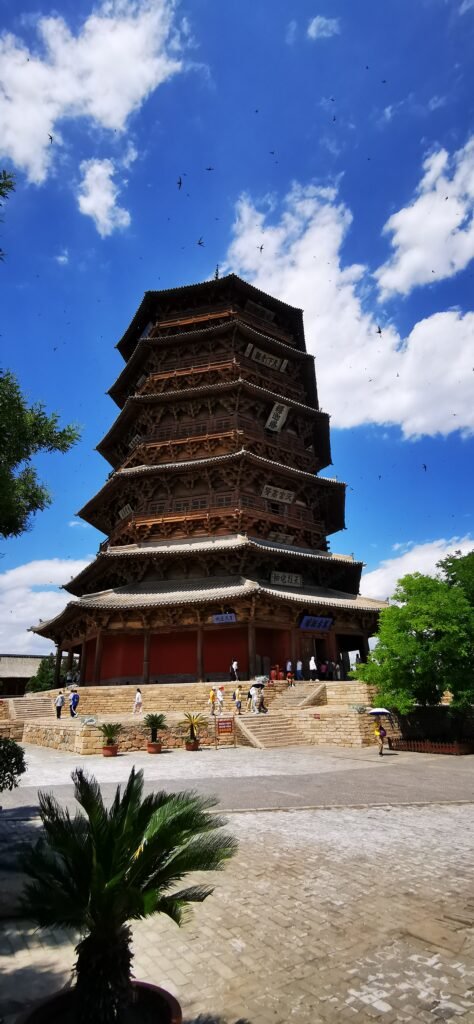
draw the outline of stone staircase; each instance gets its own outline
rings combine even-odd
[[[33,718],[55,718],[55,710],[53,701],[57,691],[53,695],[49,690],[46,694],[38,693],[16,698],[10,698],[8,702],[9,718],[15,720],[23,720],[27,721]]]
[[[291,713],[287,714],[283,712],[274,711],[266,715],[262,714],[248,714],[236,719],[237,739],[242,741],[246,745],[262,748],[287,747],[301,745],[306,745],[311,742],[306,736],[297,719],[293,718]]]
[[[293,710],[307,706],[326,703],[326,691],[325,684],[318,682],[298,682],[294,687],[285,689],[275,697],[271,707],[278,711],[286,709]],[[266,704],[268,703],[267,698],[269,692],[267,687],[265,691]]]
[[[142,685],[143,713],[153,712],[174,713],[182,714],[187,711],[192,711],[209,714],[208,698],[211,684],[203,683],[191,684],[156,684]],[[116,686],[78,687],[80,699],[77,715],[119,720],[123,717],[128,717],[132,714],[136,687],[132,686]],[[9,715],[10,719],[23,720],[45,717],[50,718],[55,716],[54,699],[59,691],[52,690],[43,693],[31,694],[18,698],[12,698],[8,701]],[[213,685],[224,686],[224,714],[233,714],[235,709],[232,695],[236,684],[228,682]],[[266,689],[266,703],[271,706],[276,698],[286,689],[286,682],[281,681]],[[243,703],[245,702],[249,683],[241,683]],[[63,719],[68,712],[68,691],[63,688],[66,699],[66,704],[63,710]]]

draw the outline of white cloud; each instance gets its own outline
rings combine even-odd
[[[384,233],[391,236],[392,256],[375,273],[382,299],[395,293],[407,294],[416,286],[451,277],[464,268],[474,256],[474,136],[466,145],[451,156],[442,148],[426,158],[423,165],[424,173],[411,203],[391,216],[384,226]]]
[[[0,574],[0,650],[7,653],[48,653],[51,649],[51,642],[28,632],[28,628],[53,617],[61,611],[70,598],[65,592],[54,589],[68,581],[85,567],[90,560],[79,560],[55,558],[48,560],[38,560],[24,564]]]
[[[39,17],[36,23],[37,45],[29,47],[20,37],[4,32],[0,37],[0,154],[25,171],[30,181],[41,183],[51,170],[57,151],[64,141],[59,129],[64,130],[67,118],[87,118],[97,126],[110,131],[124,131],[130,116],[156,88],[183,68],[180,57],[181,39],[186,43],[186,24],[180,34],[174,23],[175,0],[105,0],[85,19],[75,35],[62,16]],[[50,145],[48,133],[55,141]]]
[[[372,278],[363,265],[344,265],[341,252],[353,219],[350,210],[339,200],[336,188],[294,186],[279,210],[273,197],[257,205],[246,195],[237,203],[234,237],[227,254],[227,268],[252,281],[258,287],[304,310],[307,347],[315,356],[321,405],[331,413],[333,426],[345,428],[370,423],[400,426],[406,438],[429,434],[448,434],[456,428],[467,433],[474,431],[474,406],[472,402],[472,354],[474,338],[474,314],[452,310],[435,314],[417,323],[407,338],[402,339],[394,327],[367,310]],[[377,324],[381,321],[382,335],[377,334]],[[449,360],[445,356],[449,338]]]
[[[55,257],[57,263],[61,265],[67,265],[69,262],[69,253],[67,248],[64,248],[60,254]]]
[[[76,519],[69,521],[67,525],[72,528],[77,527],[88,529],[92,528],[91,527],[90,524],[85,522],[85,521],[79,519]]]
[[[428,102],[428,110],[432,112],[444,107],[447,102],[447,98],[444,96],[433,95]]]
[[[298,31],[298,26],[296,20],[291,20],[288,25],[286,31],[285,37],[285,41],[287,45],[292,45],[295,43]]]
[[[115,169],[114,161],[108,159],[90,159],[82,162],[80,166],[83,178],[79,186],[77,195],[79,210],[85,215],[92,217],[98,232],[103,237],[109,236],[116,230],[123,229],[129,226],[131,220],[129,212],[117,203],[120,190],[113,180]]]
[[[307,28],[307,35],[310,39],[329,38],[340,33],[340,23],[338,18],[329,18],[319,15],[311,19]]]
[[[125,153],[121,161],[122,166],[127,170],[137,159],[139,154],[136,148],[133,143],[129,142]]]
[[[459,9],[459,14],[462,15],[468,12],[469,10],[474,9],[474,0],[463,0],[463,1]]]
[[[425,575],[437,575],[436,563],[448,555],[459,549],[464,556],[474,549],[474,541],[469,535],[462,538],[440,539],[413,546],[398,557],[382,561],[380,567],[375,570],[363,574],[361,584],[361,591],[365,596],[377,599],[385,599],[392,596],[397,582],[404,575],[419,572]]]

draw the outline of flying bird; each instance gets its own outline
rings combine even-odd
[[[51,145],[53,142],[53,136],[49,133],[48,132],[48,137]]]
[[[204,169],[207,171],[214,171],[215,168],[211,166],[209,166]]]
[[[269,151],[270,156],[271,155],[275,155],[275,152],[277,151]]]
[[[377,324],[377,331],[376,331],[379,336],[383,335],[382,334],[382,331],[380,325]]]
[[[422,466],[423,469],[426,473],[427,469],[427,465],[423,463]]]
[[[263,252],[264,246],[262,243],[259,247],[258,245],[257,248],[260,252],[261,253]]]
[[[179,191],[182,187],[183,182],[182,181],[182,177],[180,176],[177,180],[177,185]]]
[[[201,247],[204,247],[204,243],[202,237],[200,237],[197,242],[197,245]]]

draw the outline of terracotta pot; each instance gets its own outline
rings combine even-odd
[[[103,745],[102,749],[102,753],[104,757],[113,757],[117,756],[118,750],[118,744]]]
[[[165,990],[149,983],[133,981],[133,987],[137,995],[138,1004],[152,1011],[155,1015],[156,1024],[182,1024],[182,1014],[180,1005],[174,997]],[[17,1024],[62,1024],[65,1015],[70,1012],[74,994],[73,988],[59,993],[40,1003],[18,1018]]]
[[[161,753],[162,747],[161,742],[157,741],[147,741],[147,752],[151,754],[157,754]]]
[[[199,750],[199,740],[186,740],[185,743],[186,750],[191,751],[195,751]]]

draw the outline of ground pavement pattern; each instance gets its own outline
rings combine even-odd
[[[202,1020],[256,1024],[368,1022],[427,1024],[449,1020],[474,1024],[474,890],[471,882],[474,823],[470,759],[401,755],[385,761],[372,752],[298,751],[219,751],[194,762],[196,789],[210,785],[209,770],[231,805],[240,766],[245,783],[253,786],[254,807],[262,807],[259,771],[279,787],[288,810],[230,812],[228,826],[239,840],[239,853],[223,872],[215,875],[216,891],[180,930],[164,917],[138,923],[134,929],[135,969],[138,977],[163,985],[178,996],[187,1022]],[[23,1004],[66,983],[74,956],[72,940],[54,929],[40,935],[25,923],[3,921],[0,951],[0,1011],[9,1024]],[[162,758],[132,757],[151,774],[177,789],[190,775],[186,756],[179,753]],[[312,774],[315,790],[322,779],[334,805],[290,810],[291,793]],[[379,805],[335,806],[335,793],[341,803],[351,775],[361,780],[361,793],[367,789],[369,774],[379,795]],[[0,819],[5,841],[26,829],[36,832],[35,819],[20,820],[21,806],[4,810]],[[112,789],[112,780],[127,776],[129,757],[113,765],[90,757],[86,763]],[[438,801],[417,806],[407,802],[419,772],[425,791],[444,780]],[[72,760],[61,754],[42,765],[45,776],[55,767],[55,784],[66,783]],[[35,787],[38,769],[35,758],[44,754],[30,747],[30,802],[23,805],[24,818],[34,813]],[[382,805],[384,784],[390,793],[396,779],[403,792],[404,803]]]

